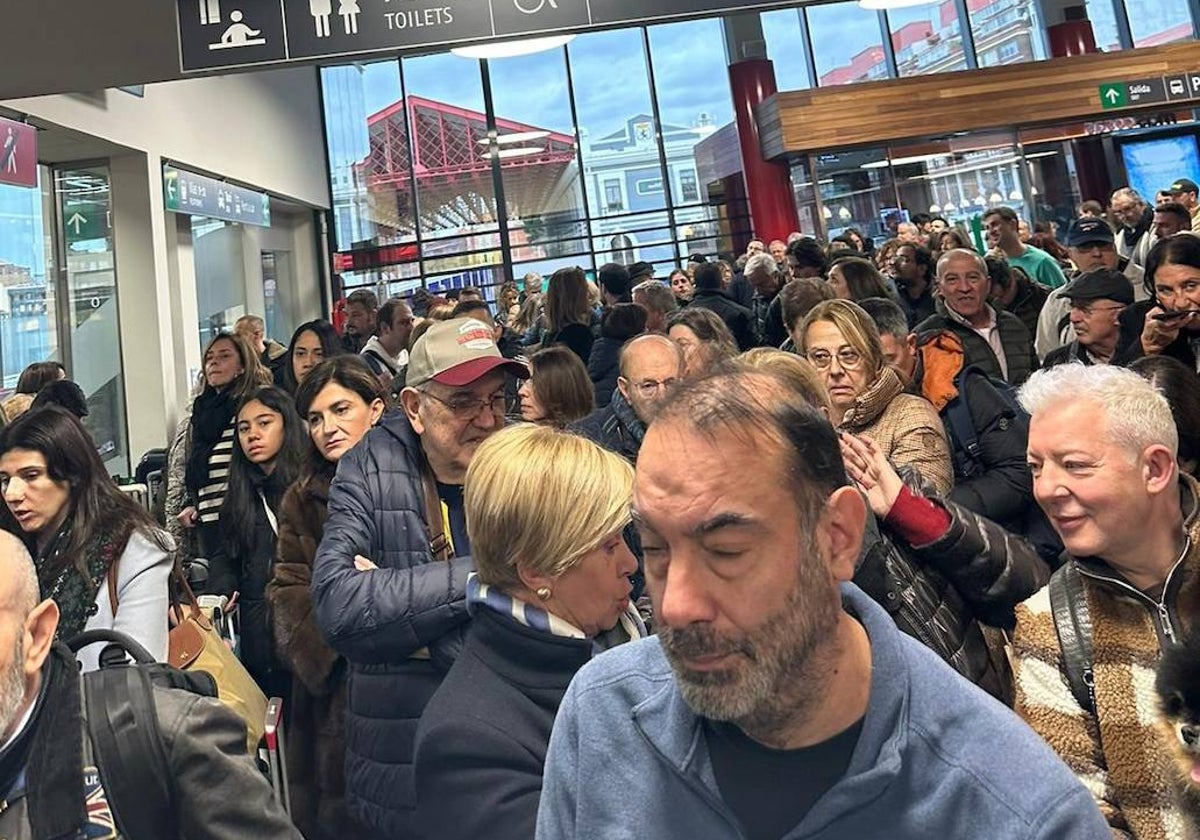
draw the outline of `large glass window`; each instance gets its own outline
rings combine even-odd
[[[22,370],[31,363],[59,357],[57,340],[54,271],[55,259],[45,219],[54,217],[52,182],[47,168],[39,169],[39,189],[0,185],[0,282],[4,291],[0,301],[0,373],[3,388],[14,388]]]
[[[783,9],[760,13],[760,18],[768,55],[773,63],[777,87],[780,91],[806,89],[813,86],[806,57],[805,41],[801,24],[802,9]]]
[[[1092,26],[1094,38],[1098,49],[1103,52],[1113,52],[1122,49],[1121,41],[1114,6],[1114,0],[1084,0],[1088,19]]]
[[[502,178],[508,230],[514,261],[536,260],[586,251],[586,213],[573,113],[571,109],[564,51],[550,50],[524,56],[488,61],[497,133],[494,145],[479,148],[480,153],[497,155]]]
[[[953,0],[945,0],[925,5],[892,10],[887,13],[891,38],[899,76],[909,76],[966,69],[966,61],[958,16]]]
[[[1149,47],[1191,39],[1194,34],[1187,0],[1126,0],[1126,7],[1135,48]]]
[[[1046,58],[1042,37],[1042,25],[1039,19],[1036,0],[969,0],[968,6],[978,66],[985,67],[1027,62]]]
[[[819,85],[823,87],[886,79],[889,75],[881,35],[877,12],[863,9],[853,0],[805,8]]]
[[[89,413],[84,421],[110,471],[128,475],[129,467],[114,255],[111,221],[110,183],[106,165],[58,170],[57,178],[65,257],[71,374],[88,399]]]

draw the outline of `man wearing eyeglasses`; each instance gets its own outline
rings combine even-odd
[[[350,662],[350,698],[346,722],[346,795],[349,812],[373,838],[416,836],[412,746],[420,716],[453,657],[459,630],[467,619],[464,587],[472,567],[463,504],[463,484],[466,470],[479,444],[504,425],[506,375],[528,377],[527,367],[500,355],[491,326],[468,316],[434,324],[412,347],[400,412],[390,412],[341,461],[330,491],[324,536],[315,559],[312,588],[317,621],[329,643]]]
[[[651,334],[637,337],[626,344],[620,355],[620,375],[610,403],[577,423],[573,429],[584,436],[635,463],[647,428],[683,376],[684,356],[680,346],[663,335]]]
[[[1119,272],[1107,269],[1097,269],[1079,276],[1064,287],[1063,296],[1069,303],[1069,318],[1076,338],[1064,346],[1049,353],[1043,362],[1044,369],[1072,361],[1087,365],[1109,364],[1116,351],[1120,336],[1119,316],[1134,300],[1133,291],[1127,279]]]
[[[1077,270],[1071,279],[1099,269],[1113,270],[1123,275],[1135,300],[1142,300],[1148,297],[1143,281],[1144,269],[1118,254],[1113,233],[1105,220],[1094,218],[1081,218],[1072,223],[1066,239],[1069,255]],[[1043,359],[1054,350],[1076,339],[1064,286],[1049,294],[1039,317],[1035,341],[1036,350]]]

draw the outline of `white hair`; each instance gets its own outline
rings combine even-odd
[[[1019,403],[1033,416],[1064,404],[1092,403],[1106,422],[1107,435],[1114,443],[1139,457],[1149,446],[1160,445],[1168,448],[1173,458],[1178,454],[1178,434],[1167,398],[1150,382],[1128,369],[1111,365],[1086,366],[1078,362],[1061,365],[1034,373],[1019,391]],[[1086,427],[1078,430],[1081,435],[1088,433]],[[1090,423],[1088,428],[1100,428]]]
[[[1130,187],[1121,187],[1114,191],[1111,197],[1111,201],[1114,202],[1119,198],[1123,198],[1140,205],[1147,204],[1140,194],[1134,189]]]
[[[744,275],[748,276],[760,272],[770,274],[775,274],[778,270],[778,265],[773,256],[765,252],[759,252],[750,257],[747,261],[743,270]]]

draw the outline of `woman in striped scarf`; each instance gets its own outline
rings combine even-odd
[[[583,438],[545,426],[519,425],[497,433],[479,446],[466,475],[465,508],[476,572],[469,579],[466,596],[472,619],[462,652],[427,707],[418,730],[415,765],[419,820],[425,836],[448,840],[472,838],[533,838],[544,762],[555,714],[571,678],[592,656],[617,643],[645,636],[645,629],[629,599],[637,562],[621,535],[629,521],[633,471],[625,460]]]

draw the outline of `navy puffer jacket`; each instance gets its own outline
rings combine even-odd
[[[416,836],[413,746],[419,718],[457,652],[468,617],[465,602],[465,583],[473,564],[464,556],[445,563],[431,560],[423,503],[420,440],[403,413],[392,412],[340,461],[330,491],[327,522],[314,565],[312,588],[317,622],[332,647],[351,663],[346,726],[346,797],[351,816],[372,831],[371,837],[398,840]],[[380,568],[364,573],[353,568],[356,554],[370,559]]]

